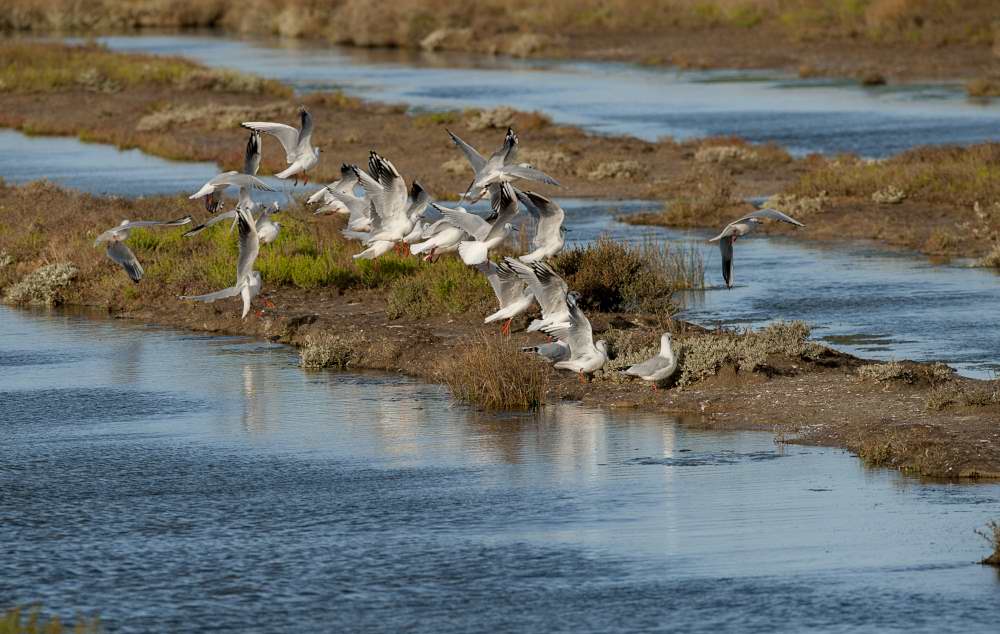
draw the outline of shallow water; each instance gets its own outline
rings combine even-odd
[[[650,140],[665,136],[684,139],[714,135],[736,135],[754,142],[775,142],[798,154],[852,152],[871,157],[887,156],[917,145],[974,142],[1000,139],[1000,103],[969,101],[960,84],[914,84],[868,88],[846,80],[803,80],[772,71],[682,71],[615,63],[546,61],[404,51],[359,50],[293,40],[243,40],[216,35],[117,36],[98,39],[115,50],[184,55],[209,65],[233,68],[287,82],[302,91],[338,89],[367,99],[406,103],[416,108],[433,110],[506,105],[522,110],[541,110],[558,122],[578,125],[595,132],[632,135]]]
[[[62,614],[99,613],[109,632],[224,630],[265,632],[304,631],[802,631],[993,632],[1000,615],[1000,575],[975,563],[986,549],[971,530],[996,517],[1000,485],[921,484],[884,471],[865,471],[853,457],[836,450],[774,445],[769,434],[697,432],[661,416],[559,405],[536,416],[489,416],[451,403],[444,390],[393,375],[301,372],[290,348],[240,339],[195,335],[63,313],[32,313],[0,308],[0,433],[4,439],[0,462],[0,604],[39,603]]]
[[[957,264],[935,265],[922,256],[861,242],[801,242],[782,237],[751,237],[738,243],[735,288],[728,290],[722,286],[720,257],[716,245],[705,242],[715,232],[704,230],[676,230],[628,225],[615,220],[620,215],[657,207],[655,203],[640,201],[607,202],[582,199],[559,199],[567,212],[568,244],[587,243],[603,235],[630,242],[666,241],[676,248],[696,248],[703,253],[709,290],[682,294],[684,318],[706,326],[721,324],[754,327],[779,319],[803,319],[814,327],[814,337],[822,338],[843,350],[876,359],[940,360],[949,363],[965,375],[986,378],[1000,372],[1000,330],[982,327],[982,316],[1000,314],[1000,278],[993,272]],[[53,181],[86,191],[131,196],[194,190],[215,171],[211,164],[177,163],[97,144],[83,144],[73,139],[28,137],[12,131],[0,131],[0,175],[13,183],[51,173]],[[281,192],[269,195],[287,204],[288,183],[268,179]],[[299,193],[316,189],[316,185],[294,189]],[[263,192],[257,198],[270,200]]]

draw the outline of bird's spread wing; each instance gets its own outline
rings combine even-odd
[[[411,186],[409,195],[408,208],[407,212],[411,219],[422,218],[430,201],[430,197],[427,192],[418,182],[414,181]]]
[[[801,227],[805,227],[804,224],[777,210],[769,208],[765,208],[752,212],[730,224],[733,224],[753,218],[762,219],[770,219],[790,224]]]
[[[446,130],[454,143],[463,153],[472,167],[475,173],[481,172],[485,166],[487,161],[478,151],[449,130]]]
[[[505,137],[504,142],[491,156],[487,163],[487,167],[499,170],[505,165],[514,161],[516,157],[518,139],[512,128],[508,128]]]
[[[250,278],[259,249],[259,241],[256,229],[256,224],[249,210],[239,209],[237,211],[239,253],[237,267],[237,274],[236,287]]]
[[[286,153],[286,162],[289,164],[293,163],[297,157],[297,152],[299,144],[299,131],[292,127],[285,124],[269,122],[244,122],[240,125],[248,129],[272,135],[279,141]]]
[[[529,210],[533,208],[537,211],[534,215],[539,219],[534,240],[536,246],[550,243],[559,239],[559,233],[565,217],[565,212],[560,206],[547,198],[536,193],[528,191],[517,191],[518,198]]]
[[[250,175],[256,175],[261,161],[261,142],[260,133],[255,130],[251,130],[247,144],[245,154],[243,173]]]
[[[725,282],[728,287],[732,287],[732,282],[734,266],[734,262],[733,255],[734,255],[733,240],[727,236],[719,241],[722,263],[723,275]]]
[[[113,261],[123,267],[132,281],[138,283],[142,278],[144,274],[144,270],[134,254],[123,242],[117,241],[108,242],[107,251],[107,256]]]
[[[487,278],[498,300],[501,309],[516,301],[524,287],[524,283],[510,267],[505,264],[498,265],[488,260],[476,266]]]
[[[543,263],[526,264],[510,257],[505,257],[504,262],[528,286],[542,310],[543,316],[558,312],[565,306],[567,289],[565,282],[547,265]]]
[[[482,241],[489,235],[491,228],[491,224],[479,216],[465,211],[461,208],[457,209],[453,209],[442,207],[435,205],[436,209],[441,212],[444,219],[453,226],[461,229],[477,240]]]
[[[569,345],[572,357],[578,357],[594,349],[593,334],[590,322],[574,301],[568,300],[567,305],[570,318],[568,325],[564,324],[548,327],[541,329],[546,333]]]
[[[213,302],[222,299],[239,295],[241,293],[242,287],[238,286],[233,286],[222,290],[207,294],[192,296],[181,296],[180,299],[191,300],[205,302]]]
[[[157,226],[180,226],[185,225],[191,222],[192,218],[189,214],[178,219],[166,221],[152,220],[129,221],[128,223],[118,226],[113,230],[125,230],[142,227]]]
[[[555,186],[561,186],[558,181],[540,170],[524,164],[517,165],[506,165],[502,168],[502,172],[510,177],[525,179]]]
[[[507,181],[491,189],[491,202],[492,214],[494,218],[487,238],[491,238],[502,233],[505,225],[513,220],[518,212],[517,198],[515,194],[514,189]]]
[[[305,108],[300,108],[300,124],[301,128],[298,135],[298,149],[302,149],[310,144],[314,128],[314,124],[312,116]]]
[[[384,220],[395,219],[405,216],[408,202],[406,184],[392,163],[373,151],[370,155],[369,168],[371,175],[381,186],[382,190],[381,205],[375,208]]]
[[[235,209],[215,215],[205,222],[184,233],[182,237],[191,237],[212,226],[226,219],[236,219],[237,213]]]

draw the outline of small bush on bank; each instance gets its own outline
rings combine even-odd
[[[989,521],[984,529],[976,529],[976,534],[980,536],[988,542],[993,549],[992,553],[981,561],[982,564],[996,566],[1000,567],[1000,522],[996,521]]]
[[[402,318],[418,319],[437,314],[457,315],[472,310],[485,310],[496,301],[487,280],[477,269],[465,266],[458,258],[448,257],[429,265],[420,265],[414,274],[397,279],[389,285],[387,316],[391,319]]]
[[[57,305],[63,302],[63,291],[74,280],[78,273],[78,269],[71,263],[66,262],[47,265],[37,269],[9,288],[5,296],[6,301],[13,304],[44,305]]]
[[[454,354],[446,357],[440,364],[437,371],[439,375],[448,386],[455,398],[492,410],[535,410],[543,404],[548,387],[549,367],[542,361],[523,354],[518,346],[508,338],[484,334],[470,339],[467,345],[458,345]]]

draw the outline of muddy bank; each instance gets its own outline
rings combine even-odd
[[[440,383],[458,348],[476,336],[499,337],[497,325],[484,326],[481,319],[496,308],[483,276],[448,256],[431,265],[411,256],[390,254],[373,263],[351,261],[359,246],[339,237],[343,219],[313,216],[311,210],[294,206],[281,212],[282,234],[276,242],[263,248],[256,264],[264,279],[264,294],[246,320],[240,320],[235,300],[209,305],[179,302],[177,295],[202,293],[231,285],[235,264],[234,240],[221,224],[192,239],[181,238],[182,229],[136,232],[128,242],[147,272],[137,286],[92,243],[97,234],[124,218],[143,219],[205,214],[197,202],[181,197],[127,199],[90,196],[41,184],[0,188],[0,214],[19,219],[0,234],[0,292],[11,302],[46,303],[101,307],[114,317],[202,331],[248,335],[300,346],[327,345],[326,365],[402,372]],[[689,423],[714,428],[773,430],[780,438],[845,447],[874,464],[897,467],[919,475],[939,477],[992,477],[1000,475],[1000,384],[960,378],[938,364],[870,364],[803,339],[809,329],[793,323],[756,334],[709,332],[671,318],[672,308],[664,306],[653,314],[587,309],[599,337],[609,340],[615,358],[592,382],[545,368],[543,401],[570,399],[603,406],[650,409],[683,416]],[[675,380],[654,392],[648,384],[624,378],[614,370],[652,355],[662,330],[674,332],[683,359]],[[524,334],[525,318],[514,322],[515,345],[540,343],[544,337]],[[603,298],[615,279],[591,287]],[[574,288],[587,291],[583,278],[574,278]]]
[[[849,77],[867,83],[921,79],[974,80],[969,91],[978,94],[995,92],[998,43],[995,8],[989,1],[965,0],[955,3],[885,0],[838,3],[810,0],[775,2],[768,0],[653,1],[560,0],[542,5],[524,2],[441,2],[437,0],[410,0],[386,6],[355,0],[343,0],[322,5],[301,0],[261,0],[237,3],[227,0],[170,3],[159,0],[125,3],[104,0],[83,5],[67,0],[13,0],[0,9],[0,28],[10,31],[95,33],[152,28],[215,28],[237,33],[320,39],[346,45],[470,51],[479,53],[611,60],[705,68],[780,68],[806,76]]]

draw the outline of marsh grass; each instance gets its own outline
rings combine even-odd
[[[791,193],[806,196],[828,195],[834,197],[845,197],[869,199],[875,194],[891,186],[906,193],[907,200],[925,202],[972,209],[978,201],[1000,201],[1000,144],[989,143],[960,147],[928,147],[913,149],[882,161],[871,162],[842,157],[824,162],[803,176],[791,189]]]
[[[703,286],[704,266],[697,250],[674,250],[666,243],[647,242],[639,245],[618,242],[603,236],[590,245],[564,250],[553,258],[552,265],[564,278],[570,288],[580,293],[582,306],[607,312],[628,312],[673,313],[677,309],[670,299],[675,289]]]
[[[457,315],[473,310],[484,312],[493,306],[495,298],[486,278],[474,268],[466,266],[457,258],[448,256],[432,264],[419,263],[413,260],[407,261],[407,266],[414,266],[413,275],[401,276],[388,285],[387,316],[391,319],[403,318],[418,319],[436,315]]]
[[[980,267],[991,268],[996,268],[1000,269],[1000,244],[995,244],[992,249],[988,254],[977,260],[976,265]]]
[[[928,409],[938,411],[950,406],[971,407],[986,407],[1000,404],[1000,381],[990,381],[986,382],[954,382],[935,385],[927,396],[925,404]]]
[[[40,607],[36,606],[29,609],[19,608],[7,609],[0,617],[0,634],[98,634],[103,631],[98,618],[88,619],[79,617],[73,622],[64,623],[58,616],[43,616]]]
[[[238,93],[267,94],[284,97],[290,96],[290,90],[279,83],[232,71],[208,69],[181,58],[133,54],[123,55],[111,52],[106,47],[95,44],[72,45],[15,41],[0,42],[0,87],[7,92],[30,93],[77,89],[99,92],[119,92],[141,85],[156,85],[182,90],[208,90]]]
[[[436,372],[449,388],[455,398],[492,410],[536,410],[543,404],[548,387],[550,369],[545,363],[522,353],[519,346],[506,337],[481,334],[470,338],[465,344],[460,343],[453,352],[439,361]]]
[[[954,375],[954,370],[947,365],[942,363],[925,364],[903,363],[893,360],[888,362],[861,365],[855,372],[860,379],[882,383],[901,382],[910,384],[920,382],[924,382],[934,385],[950,380]]]
[[[982,529],[976,529],[974,532],[988,542],[993,552],[981,561],[982,564],[990,565],[1000,567],[1000,522],[996,521],[991,521]]]

